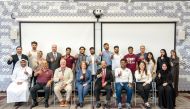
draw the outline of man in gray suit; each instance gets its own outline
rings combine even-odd
[[[47,53],[46,59],[49,65],[49,69],[53,70],[54,73],[55,69],[59,68],[60,67],[60,63],[61,57],[62,56],[61,53],[57,52],[57,46],[58,45],[54,44],[52,46],[52,52]]]

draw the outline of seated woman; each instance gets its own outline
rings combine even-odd
[[[151,88],[150,82],[152,81],[152,76],[150,72],[148,70],[147,72],[146,63],[143,61],[141,61],[138,66],[138,70],[136,70],[135,75],[136,81],[136,85],[137,83],[136,87],[139,92],[140,95],[144,101],[146,107],[149,108],[150,108],[150,104],[148,102],[149,93]]]
[[[88,69],[87,71],[87,65],[85,61],[82,61],[80,67],[81,69],[77,71],[76,76],[76,86],[78,91],[79,103],[76,105],[80,105],[80,107],[83,107],[84,103],[84,97],[87,95],[90,88],[91,78],[91,73]]]
[[[162,70],[161,70],[158,72],[157,73],[156,81],[158,90],[159,103],[159,107],[161,108],[174,109],[175,103],[175,97],[174,90],[172,84],[172,76],[170,72],[167,68],[167,64],[165,63],[163,63],[162,66]]]

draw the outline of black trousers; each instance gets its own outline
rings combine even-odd
[[[43,89],[45,93],[45,101],[47,104],[49,97],[50,91],[50,87],[46,87],[46,84],[36,83],[37,84],[33,86],[30,90],[32,98],[34,101],[34,102],[38,102],[36,101],[37,97],[37,91]]]
[[[170,109],[174,109],[175,103],[174,99],[175,101],[174,89],[170,86],[168,85],[164,86],[161,85],[158,89],[159,99],[158,97],[159,101],[159,106],[165,108]]]
[[[149,84],[145,84],[147,85],[143,86],[143,83],[137,83],[136,87],[138,91],[138,92],[146,104],[146,102],[148,102],[149,93],[151,88],[151,85]]]
[[[95,98],[96,96],[96,101],[100,101],[100,91],[101,89],[105,89],[106,91],[106,100],[109,101],[111,100],[111,85],[107,85],[104,87],[103,87],[100,85],[96,85],[94,90]]]

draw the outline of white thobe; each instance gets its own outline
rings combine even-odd
[[[28,81],[32,74],[32,69],[30,67],[26,67],[22,68],[23,67],[18,67],[16,68],[15,68],[11,77],[12,81],[12,83],[8,86],[7,91],[7,103],[18,102],[26,102],[28,101],[30,92],[29,91],[29,83]],[[22,84],[18,85],[17,82],[22,82]],[[24,72],[28,72],[28,75],[24,73]]]

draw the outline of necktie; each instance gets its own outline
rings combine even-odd
[[[102,74],[102,87],[105,82],[105,72],[106,74],[105,69],[103,69]]]

